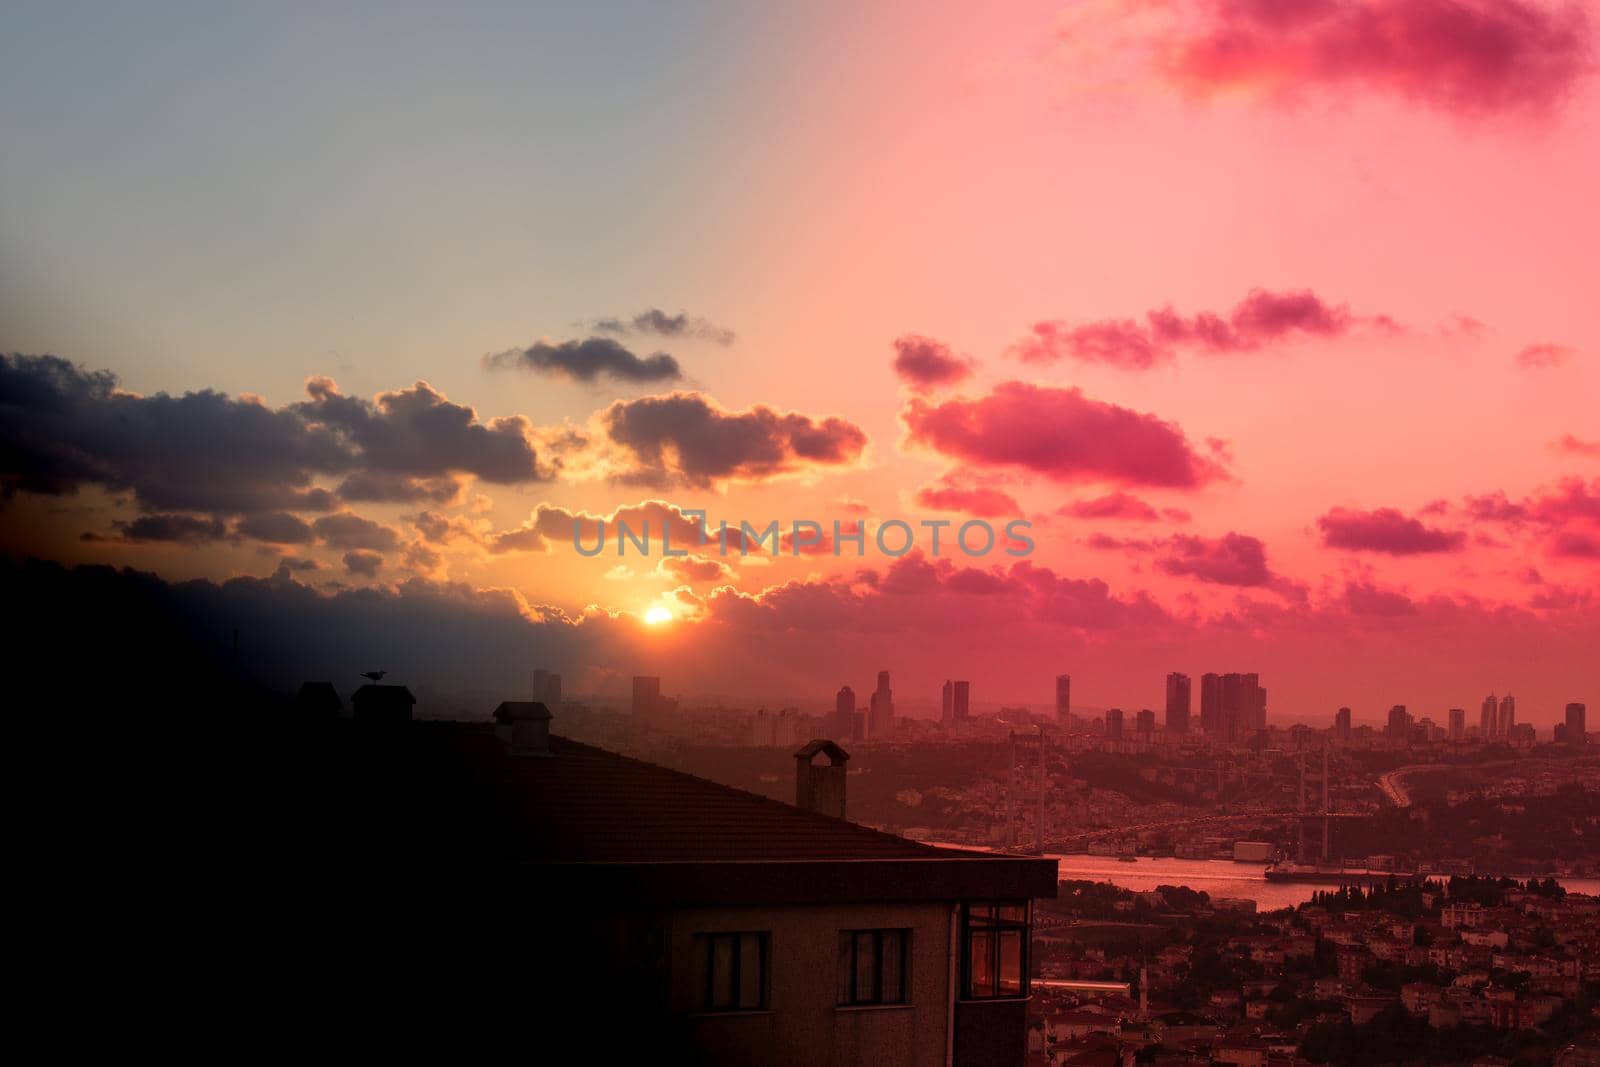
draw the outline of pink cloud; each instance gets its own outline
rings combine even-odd
[[[1308,88],[1368,90],[1464,115],[1551,110],[1591,70],[1589,21],[1578,4],[1547,6],[1513,0],[1207,0],[1196,7],[1197,17],[1158,42],[1160,64],[1172,82],[1199,94],[1236,90],[1291,100]]]
[[[1515,358],[1516,363],[1521,367],[1532,370],[1556,367],[1566,363],[1577,354],[1575,349],[1554,343],[1529,344],[1518,352]]]
[[[1366,324],[1390,331],[1399,329],[1388,315],[1356,316],[1344,305],[1331,305],[1309,290],[1271,291],[1257,288],[1248,293],[1226,316],[1205,310],[1187,318],[1169,306],[1147,312],[1143,324],[1131,319],[1099,321],[1076,325],[1057,320],[1040,321],[1031,326],[1029,335],[1013,345],[1009,352],[1025,363],[1051,363],[1065,358],[1102,363],[1129,370],[1145,370],[1173,359],[1178,348],[1189,348],[1216,355],[1255,351],[1266,345],[1299,337],[1340,337]]]
[[[1021,507],[1011,495],[1000,490],[988,488],[925,487],[916,494],[916,503],[934,510],[960,512],[982,517],[990,517],[1021,514]]]
[[[1194,536],[1180,535],[1167,540],[1170,555],[1157,561],[1157,566],[1168,574],[1195,578],[1202,581],[1233,586],[1265,586],[1273,584],[1276,578],[1268,566],[1263,542],[1251,536],[1230,532],[1220,539],[1210,540]]]
[[[1600,441],[1593,442],[1581,440],[1571,433],[1566,433],[1550,446],[1557,451],[1573,455],[1589,457],[1600,457]]]
[[[1418,520],[1404,515],[1395,508],[1381,508],[1370,511],[1335,508],[1317,520],[1325,545],[1330,547],[1397,555],[1412,555],[1458,551],[1465,545],[1465,534],[1426,526]]]
[[[1089,482],[1193,488],[1227,475],[1219,464],[1197,453],[1179,427],[1155,416],[1087,398],[1080,390],[1043,387],[1015,381],[1003,383],[981,399],[958,398],[935,404],[914,397],[903,412],[909,441],[961,462],[987,467],[1010,468],[1035,473],[1060,482]]]
[[[1152,522],[1157,521],[1160,516],[1155,508],[1139,498],[1127,493],[1117,492],[1091,499],[1076,501],[1062,506],[1056,513],[1076,518]]]

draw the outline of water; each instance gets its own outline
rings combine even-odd
[[[1310,900],[1316,892],[1338,887],[1313,883],[1270,882],[1264,877],[1265,865],[1212,859],[1208,860],[1139,857],[1136,862],[1123,862],[1112,857],[1081,854],[1048,854],[1047,858],[1057,859],[1059,879],[1105,882],[1133,891],[1151,891],[1162,885],[1183,886],[1208,893],[1212,898],[1225,897],[1254,900],[1260,912],[1295,906]],[[1600,895],[1600,880],[1580,879],[1559,879],[1570,892]]]

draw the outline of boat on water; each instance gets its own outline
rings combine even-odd
[[[1116,859],[1120,862],[1135,863],[1138,861],[1137,856],[1133,854],[1124,853],[1116,856]]]
[[[1394,872],[1351,867],[1282,863],[1278,863],[1267,867],[1263,873],[1266,880],[1274,882],[1295,882],[1337,885],[1356,883],[1366,883],[1386,881]]]

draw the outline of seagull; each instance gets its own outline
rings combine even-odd
[[[361,676],[370,680],[376,684],[388,673],[384,670],[376,670],[378,671],[363,672]]]

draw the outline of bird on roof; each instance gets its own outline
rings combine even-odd
[[[382,678],[386,675],[387,671],[383,670],[376,670],[378,671],[363,672],[361,676],[370,680],[375,683],[380,682]]]

